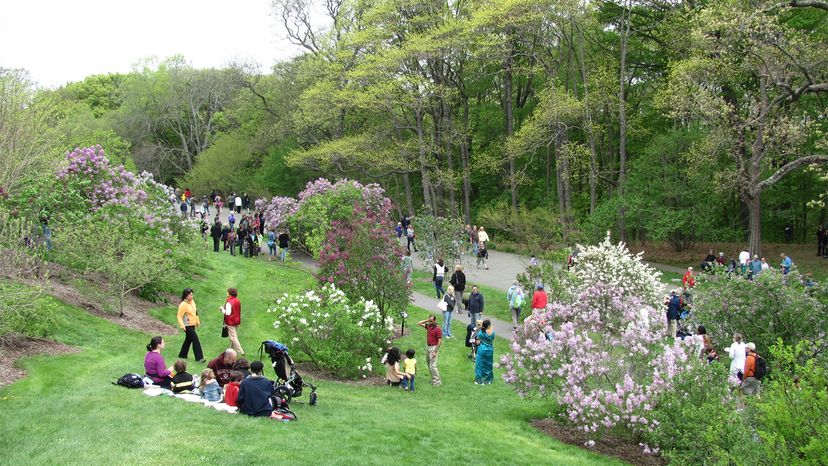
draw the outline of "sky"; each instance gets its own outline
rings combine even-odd
[[[89,75],[131,71],[134,65],[150,57],[163,59],[179,53],[196,68],[220,67],[234,60],[252,60],[266,70],[275,63],[299,54],[299,50],[284,38],[284,32],[271,12],[271,0],[50,0],[0,0],[0,67],[26,69],[37,84],[46,87],[57,87],[69,82],[78,81]]]

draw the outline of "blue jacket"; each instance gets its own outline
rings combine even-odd
[[[479,293],[473,293],[469,296],[468,303],[468,312],[473,313],[482,313],[484,308],[484,300],[483,295]]]
[[[257,375],[251,375],[243,380],[240,385],[237,397],[237,404],[241,413],[253,416],[270,416],[273,410],[273,404],[270,397],[273,395],[273,385],[267,378]]]
[[[667,307],[667,320],[678,320],[679,316],[681,312],[681,301],[680,297],[676,295],[671,297]]]
[[[758,275],[762,270],[762,264],[760,260],[756,259],[754,259],[751,263],[751,270],[753,275]]]

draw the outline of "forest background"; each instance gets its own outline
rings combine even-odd
[[[602,238],[607,229],[622,241],[667,242],[678,253],[700,242],[742,242],[761,255],[762,242],[813,241],[817,225],[825,222],[828,68],[828,3],[816,1],[727,0],[723,1],[419,0],[274,0],[273,11],[291,40],[305,52],[264,72],[252,63],[232,63],[221,69],[195,69],[181,56],[142,62],[132,73],[99,75],[55,89],[38,89],[24,70],[0,70],[0,189],[11,193],[29,188],[33,174],[54,169],[68,150],[100,143],[111,159],[138,171],[148,170],[161,182],[190,188],[197,194],[246,192],[252,197],[293,196],[310,180],[321,176],[381,183],[399,213],[429,213],[483,224],[500,239],[521,242],[530,248],[546,248]],[[322,7],[328,26],[318,29],[311,13]]]

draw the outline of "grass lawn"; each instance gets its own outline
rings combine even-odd
[[[493,386],[473,386],[473,368],[461,339],[447,340],[439,360],[444,387],[430,387],[424,355],[424,336],[420,328],[397,343],[403,349],[416,348],[419,362],[416,393],[408,393],[382,386],[357,386],[343,383],[314,380],[319,386],[319,406],[292,405],[300,420],[289,424],[222,413],[173,398],[154,398],[109,383],[126,372],[141,372],[145,346],[151,335],[128,330],[76,308],[57,302],[59,321],[53,338],[82,348],[81,353],[27,358],[19,362],[29,376],[0,390],[0,448],[4,453],[4,464],[142,464],[158,462],[224,464],[242,464],[299,461],[309,464],[468,464],[475,461],[490,464],[621,464],[615,460],[560,443],[529,426],[529,420],[548,417],[548,406],[536,400],[522,400],[497,377]],[[308,274],[265,262],[210,255],[202,280],[191,283],[203,323],[199,332],[208,360],[224,349],[228,341],[219,337],[221,316],[216,309],[224,300],[226,286],[236,286],[244,308],[240,340],[251,358],[263,339],[280,338],[272,326],[274,316],[267,313],[268,306],[277,294],[305,289],[311,283]],[[173,363],[184,335],[168,337],[164,355],[168,364]],[[175,308],[170,306],[154,310],[154,315],[167,322],[174,322]],[[495,354],[502,354],[507,345],[502,339],[495,345]],[[425,310],[411,309],[412,320],[426,316]],[[190,360],[190,373],[198,373],[204,366]]]

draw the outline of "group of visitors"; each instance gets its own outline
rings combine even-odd
[[[185,333],[185,338],[178,355],[180,359],[187,359],[192,345],[194,357],[200,363],[206,362],[203,356],[203,350],[196,329],[201,325],[194,297],[194,289],[187,288],[183,291],[177,314],[178,325]],[[241,304],[238,298],[238,291],[234,288],[228,288],[226,301],[219,309],[223,315],[223,322],[231,341],[232,348],[243,356],[244,352],[238,340],[238,329],[241,323]]]
[[[221,250],[230,252],[231,256],[235,256],[237,251],[245,257],[254,258],[263,252],[261,242],[266,241],[267,250],[269,261],[273,261],[277,256],[282,263],[286,261],[291,239],[287,229],[283,228],[277,232],[276,228],[271,227],[265,236],[265,224],[262,212],[257,212],[251,215],[242,215],[236,228],[236,216],[231,212],[228,218],[228,223],[223,225],[219,216],[215,217],[213,225],[209,229],[209,234],[213,241],[213,251],[217,253]],[[202,233],[206,238],[207,230],[207,223],[202,220]]]
[[[747,249],[743,250],[737,255],[738,259],[731,257],[729,260],[725,258],[724,252],[720,251],[718,256],[714,255],[714,250],[710,249],[707,256],[704,259],[701,265],[702,271],[712,271],[721,268],[729,275],[734,273],[744,275],[749,279],[752,279],[764,271],[771,268],[764,256],[760,258],[758,254],[751,254]],[[779,266],[783,275],[787,275],[793,265],[793,260],[784,252],[779,255],[781,260]]]

